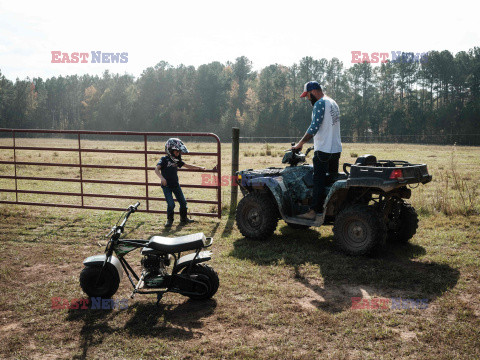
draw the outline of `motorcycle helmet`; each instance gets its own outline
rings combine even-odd
[[[176,138],[169,138],[165,144],[165,151],[170,158],[170,159],[176,163],[180,161],[181,159],[181,154],[184,153],[188,153],[188,150],[184,144],[180,139]],[[177,150],[181,152],[180,153],[178,157],[174,157],[173,150]]]

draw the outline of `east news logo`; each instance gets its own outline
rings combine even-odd
[[[71,54],[59,51],[51,51],[52,58],[51,59],[51,63],[128,63],[128,52],[116,53],[103,52],[99,51],[83,52],[82,53],[76,52],[71,53]]]

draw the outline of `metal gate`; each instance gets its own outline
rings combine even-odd
[[[17,129],[0,129],[1,140],[11,138],[12,145],[0,145],[0,150],[13,150],[13,161],[0,159],[0,164],[13,165],[14,169],[13,174],[0,173],[0,179],[10,179],[15,181],[15,189],[8,189],[0,188],[0,193],[15,193],[15,201],[0,199],[0,204],[35,205],[59,207],[122,211],[126,208],[85,205],[84,200],[88,198],[102,198],[142,200],[146,202],[146,207],[137,211],[144,212],[166,214],[166,210],[155,210],[150,207],[152,201],[164,201],[165,198],[151,196],[151,187],[161,186],[159,182],[149,182],[149,173],[155,169],[148,165],[148,155],[163,155],[164,151],[149,150],[149,138],[156,137],[209,137],[215,139],[217,152],[189,152],[189,156],[199,156],[216,157],[216,163],[213,169],[207,170],[179,169],[179,171],[216,174],[217,179],[221,179],[221,142],[217,135],[210,133],[172,132],[140,132],[55,130]],[[88,136],[110,136],[131,138],[136,137],[143,137],[143,149],[137,150],[125,150],[82,148],[82,137]],[[122,154],[131,154],[144,155],[144,163],[134,166],[89,164],[82,160],[82,154],[89,153]],[[74,163],[41,163],[29,161],[17,161],[17,153],[21,150],[67,152],[78,154],[78,161]],[[112,180],[84,179],[84,169],[107,169],[144,171],[144,181],[124,181]],[[33,136],[30,134],[53,134],[49,136],[58,136],[62,134],[74,139],[76,147],[54,147],[20,146],[17,143],[21,136]],[[98,184],[133,185],[145,188],[145,196],[114,195],[89,193],[84,191],[84,184]],[[78,168],[77,178],[46,177],[32,176],[18,176],[19,167],[39,166]],[[80,192],[41,191],[30,189],[19,189],[18,182],[24,180],[29,180],[51,182],[55,181],[76,183],[80,183]],[[214,185],[198,184],[181,184],[182,188],[202,188],[211,191],[216,190],[215,200],[187,199],[188,203],[199,203],[216,205],[216,211],[208,212],[188,212],[192,215],[215,217],[221,218],[221,194],[220,181],[215,181]],[[78,204],[65,204],[22,201],[18,196],[22,194],[36,194],[70,196],[76,196],[81,199]]]

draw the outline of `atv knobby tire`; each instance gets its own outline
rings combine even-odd
[[[418,216],[415,209],[409,204],[403,201],[398,205],[399,209],[396,210],[399,211],[398,218],[396,221],[396,228],[388,230],[388,240],[394,242],[404,244],[408,242],[415,234],[418,227]]]
[[[381,215],[371,207],[366,205],[353,205],[342,210],[337,216],[334,223],[333,231],[336,242],[340,249],[349,254],[354,255],[363,255],[369,253],[378,245],[383,245],[387,235],[386,226]]]
[[[273,235],[278,223],[278,210],[270,196],[266,193],[253,192],[246,195],[238,204],[236,212],[236,224],[242,235],[249,239],[258,240],[264,240]]]

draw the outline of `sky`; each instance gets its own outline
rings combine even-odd
[[[308,55],[316,59],[337,57],[349,68],[352,64],[352,50],[368,53],[400,51],[420,53],[432,50],[467,51],[475,46],[480,46],[480,28],[478,21],[480,6],[478,2],[459,0],[454,2],[410,0],[396,1],[285,1],[256,0],[230,1],[226,0],[140,1],[44,1],[0,0],[0,72],[10,80],[40,77],[44,78],[77,74],[101,75],[105,71],[139,77],[145,69],[163,60],[174,66],[181,64],[197,66],[215,61],[233,61],[240,56],[247,56],[252,62],[255,71],[275,63],[290,66]],[[72,52],[89,53],[88,63],[52,63],[52,51],[67,53],[70,59]],[[125,63],[92,63],[92,51],[106,53],[128,53]]]

